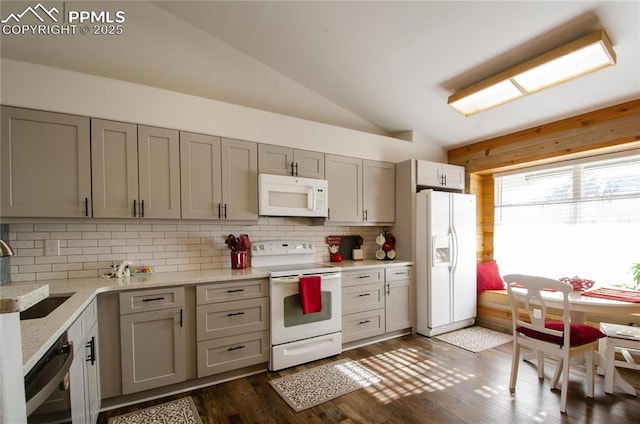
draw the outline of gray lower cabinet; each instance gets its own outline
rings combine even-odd
[[[100,406],[100,379],[98,365],[98,334],[97,311],[97,301],[93,300],[68,330],[68,339],[74,343],[74,359],[70,371],[70,390],[72,417],[72,423],[97,423]]]
[[[411,313],[410,309],[411,289],[411,267],[407,266],[391,267],[385,269],[385,289],[386,299],[385,318],[386,332],[401,330],[411,327]]]
[[[197,374],[199,378],[269,361],[269,305],[267,279],[223,283],[201,285],[196,287]]]
[[[411,311],[410,307],[411,281],[411,268],[407,266],[399,266],[397,267],[382,267],[356,271],[343,271],[342,296],[342,321],[343,343],[348,343],[406,329],[411,327]]]
[[[358,340],[385,334],[384,318],[385,314],[384,283],[384,268],[379,268],[356,271],[343,271],[342,288],[342,332],[343,344]]]
[[[186,339],[185,322],[187,315],[184,311],[184,287],[173,287],[169,288],[136,291],[120,292],[120,321],[122,376],[122,394],[128,394],[181,382],[186,380]]]

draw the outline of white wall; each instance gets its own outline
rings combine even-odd
[[[414,133],[412,142],[338,127],[203,98],[141,85],[2,58],[0,102],[6,105],[61,112],[196,132],[272,144],[282,145],[370,159],[397,162],[412,158],[447,162],[444,148]]]

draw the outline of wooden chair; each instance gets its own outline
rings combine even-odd
[[[558,381],[562,375],[560,411],[565,413],[569,376],[569,366],[571,358],[583,354],[586,361],[587,381],[587,397],[594,398],[594,356],[598,339],[606,336],[597,329],[586,325],[570,323],[570,313],[569,294],[573,289],[571,285],[557,280],[542,277],[514,274],[503,276],[507,285],[512,315],[513,345],[512,367],[510,381],[510,391],[515,392],[521,345],[534,350],[537,357],[538,373],[539,380],[544,378],[544,353],[555,356],[558,360],[551,387],[558,388]],[[557,291],[563,297],[562,321],[552,321],[547,318],[547,307],[541,293],[544,289]],[[527,320],[521,319],[519,313],[522,308],[526,312]]]

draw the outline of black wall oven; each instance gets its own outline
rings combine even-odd
[[[54,344],[25,377],[25,393],[27,404],[28,423],[71,423],[71,409],[69,385],[69,370],[73,361],[73,344],[67,340],[67,336],[65,332]]]

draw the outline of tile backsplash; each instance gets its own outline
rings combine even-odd
[[[230,255],[224,240],[228,234],[248,234],[252,241],[283,239],[308,240],[317,243],[316,261],[329,261],[329,254],[326,237],[330,235],[359,235],[364,238],[363,253],[365,259],[373,259],[376,248],[375,237],[382,231],[382,227],[349,227],[322,225],[313,225],[310,218],[261,218],[256,225],[217,223],[106,223],[79,221],[60,223],[18,223],[8,224],[8,240],[17,255],[10,258],[9,267],[11,281],[20,281],[96,277],[110,270],[111,263],[117,264],[124,260],[132,261],[135,266],[152,266],[155,272],[162,272],[230,268]],[[45,255],[45,244],[46,240],[58,240],[59,255]]]

